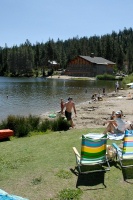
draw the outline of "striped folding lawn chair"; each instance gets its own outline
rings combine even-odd
[[[123,167],[127,168],[125,167],[133,167],[133,130],[126,130],[125,133],[123,144],[123,148],[121,149],[114,143],[112,144],[115,149],[116,149],[117,155],[117,159],[119,162],[121,166],[121,167],[125,168]]]
[[[85,166],[84,165],[88,166],[92,166],[96,165],[100,166],[100,170],[99,167],[96,169],[95,170],[93,166],[92,168],[93,169],[87,172],[94,172],[105,171],[110,170],[110,166],[108,160],[106,152],[107,136],[108,135],[103,135],[102,137],[98,138],[91,138],[87,135],[88,136],[82,135],[81,150],[81,155],[80,155],[75,147],[73,147],[74,152],[76,157],[76,162],[80,173],[82,173],[81,166]],[[106,164],[108,165],[105,165]]]

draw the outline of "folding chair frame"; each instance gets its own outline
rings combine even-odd
[[[75,154],[77,166],[78,166],[79,173],[86,173],[101,172],[110,171],[110,167],[109,162],[107,157],[106,155],[106,160],[105,160],[101,162],[100,162],[96,161],[98,162],[93,162],[89,164],[86,162],[85,164],[81,163],[81,157],[79,153],[76,148],[77,147],[73,147],[73,150]],[[81,170],[81,166],[89,166],[100,165],[102,168],[103,164],[106,164],[106,162],[108,167],[104,168],[105,169],[93,170],[85,172],[82,172]]]
[[[119,148],[116,143],[113,143],[112,145],[116,150],[116,159],[120,164],[121,168],[126,168],[133,167],[133,165],[123,165],[122,161],[125,161],[123,160],[128,161],[129,161],[133,160],[133,158],[131,159],[123,159],[121,155],[120,157],[120,152],[122,156],[122,149]]]

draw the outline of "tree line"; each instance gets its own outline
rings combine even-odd
[[[20,44],[19,46],[15,45],[9,48],[6,44],[4,48],[0,47],[0,76],[41,76],[39,75],[45,76],[45,73],[48,69],[48,65],[49,61],[55,61],[60,64],[60,68],[65,69],[69,61],[79,55],[90,56],[91,53],[94,53],[95,56],[102,57],[116,63],[115,71],[122,71],[128,74],[132,73],[133,69],[133,29],[131,28],[128,29],[124,28],[121,32],[121,30],[117,33],[113,30],[111,34],[107,34],[100,36],[85,37],[79,38],[78,36],[64,41],[59,39],[55,42],[53,39],[49,39],[46,43],[41,43],[37,42],[36,44],[31,44],[29,40],[27,39],[24,44]]]

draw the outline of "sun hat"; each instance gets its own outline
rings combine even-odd
[[[121,115],[122,114],[121,111],[116,111],[115,114],[117,115]]]

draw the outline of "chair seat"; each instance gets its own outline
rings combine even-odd
[[[123,154],[123,157],[122,155],[123,159],[133,159],[133,153],[129,154]]]
[[[124,137],[124,133],[112,134],[114,133],[108,133],[107,135],[108,139],[113,140],[122,140]]]
[[[101,163],[105,163],[106,162],[105,158],[104,160],[102,159],[100,160],[94,161],[90,160],[89,162],[89,160],[85,161],[86,160],[82,160],[79,162],[83,165],[90,165],[88,164],[93,165],[91,164],[95,165]]]
[[[87,133],[89,134],[84,134],[84,137],[87,138],[97,139],[101,139],[104,135],[103,133]]]

